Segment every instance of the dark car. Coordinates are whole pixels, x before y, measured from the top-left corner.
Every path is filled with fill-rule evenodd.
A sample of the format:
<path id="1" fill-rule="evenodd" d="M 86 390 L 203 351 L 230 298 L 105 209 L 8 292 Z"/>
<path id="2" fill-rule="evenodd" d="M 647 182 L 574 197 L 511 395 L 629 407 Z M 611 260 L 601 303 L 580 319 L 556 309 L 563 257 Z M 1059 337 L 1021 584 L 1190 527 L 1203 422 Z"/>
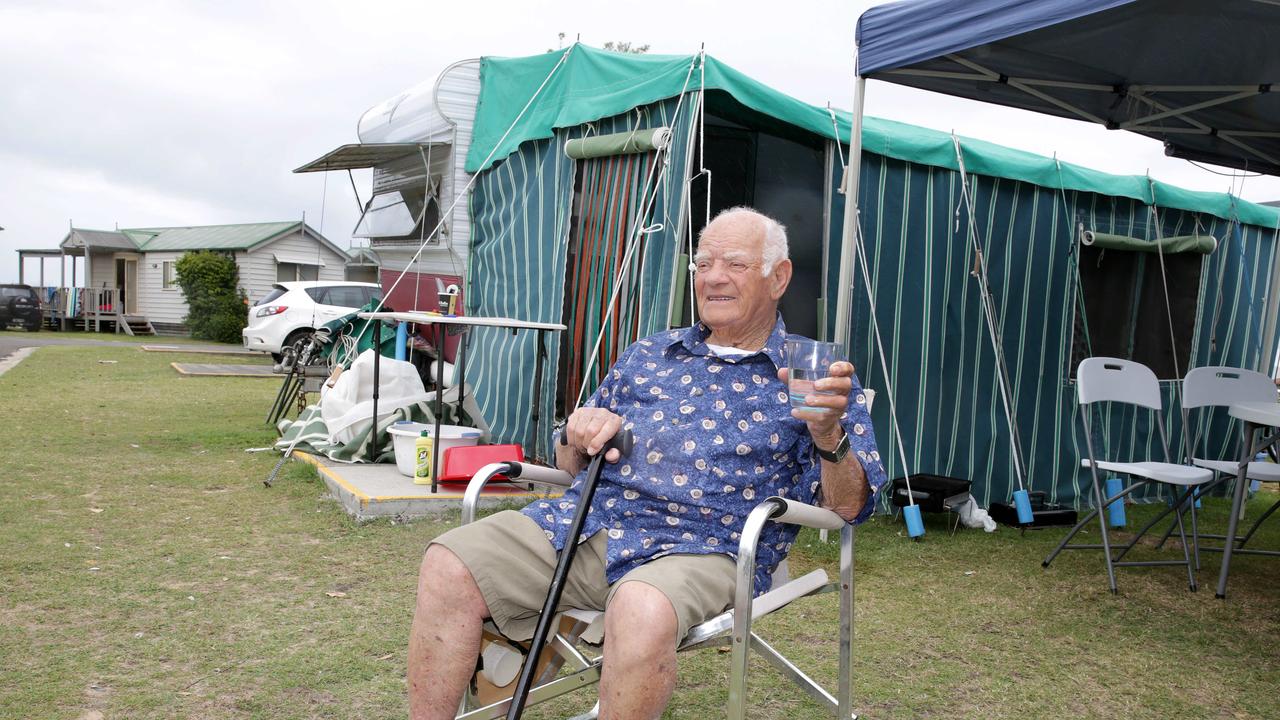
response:
<path id="1" fill-rule="evenodd" d="M 31 286 L 20 284 L 5 284 L 0 286 L 0 329 L 7 327 L 12 324 L 20 324 L 30 331 L 39 331 L 42 324 L 42 308 L 38 295 Z"/>

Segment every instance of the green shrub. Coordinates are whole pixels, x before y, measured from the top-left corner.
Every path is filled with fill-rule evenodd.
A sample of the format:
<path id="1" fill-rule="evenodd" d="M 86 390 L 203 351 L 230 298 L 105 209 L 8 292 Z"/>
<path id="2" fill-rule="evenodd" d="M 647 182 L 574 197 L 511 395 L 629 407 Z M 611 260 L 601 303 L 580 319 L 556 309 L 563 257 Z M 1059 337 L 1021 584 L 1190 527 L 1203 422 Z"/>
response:
<path id="1" fill-rule="evenodd" d="M 233 343 L 241 341 L 241 331 L 247 324 L 247 297 L 238 287 L 238 269 L 232 256 L 212 251 L 195 251 L 184 254 L 175 264 L 177 280 L 185 295 L 189 310 L 185 320 L 194 338 Z"/>

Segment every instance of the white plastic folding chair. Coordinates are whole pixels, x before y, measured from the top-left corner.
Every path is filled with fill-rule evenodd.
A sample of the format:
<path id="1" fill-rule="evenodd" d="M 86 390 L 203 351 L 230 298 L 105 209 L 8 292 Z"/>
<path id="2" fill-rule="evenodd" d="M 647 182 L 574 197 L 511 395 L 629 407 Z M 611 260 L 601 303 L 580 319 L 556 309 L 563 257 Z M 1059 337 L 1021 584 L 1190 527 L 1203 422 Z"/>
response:
<path id="1" fill-rule="evenodd" d="M 1191 434 L 1191 411 L 1202 408 L 1224 408 L 1236 403 L 1249 402 L 1275 401 L 1277 392 L 1274 382 L 1264 374 L 1249 370 L 1224 366 L 1209 366 L 1192 369 L 1183 380 L 1182 395 L 1183 425 L 1188 456 L 1193 465 L 1211 470 L 1215 476 L 1214 481 L 1197 491 L 1202 495 L 1216 485 L 1237 478 L 1240 463 L 1239 459 L 1220 460 L 1195 457 L 1199 453 L 1200 433 Z M 1245 546 L 1263 522 L 1280 508 L 1279 500 L 1257 518 L 1247 532 L 1237 536 L 1233 552 L 1277 556 L 1280 551 L 1248 549 Z M 1280 464 L 1254 461 L 1247 464 L 1246 479 L 1252 481 L 1280 483 Z M 1198 534 L 1199 538 L 1225 540 L 1225 534 Z M 1222 552 L 1224 548 L 1205 546 L 1204 551 Z M 1162 545 L 1172 532 L 1166 532 Z"/>
<path id="2" fill-rule="evenodd" d="M 1118 592 L 1115 575 L 1115 567 L 1182 565 L 1186 567 L 1190 590 L 1195 591 L 1197 587 L 1189 543 L 1180 512 L 1173 513 L 1183 549 L 1184 561 L 1168 560 L 1125 561 L 1121 559 L 1137 544 L 1144 532 L 1166 515 L 1190 501 L 1194 489 L 1211 481 L 1214 474 L 1209 470 L 1170 462 L 1169 445 L 1162 415 L 1162 403 L 1158 380 L 1152 371 L 1140 363 L 1116 358 L 1094 357 L 1082 361 L 1077 371 L 1077 391 L 1088 458 L 1080 463 L 1090 469 L 1094 507 L 1067 534 L 1058 546 L 1042 563 L 1046 568 L 1062 550 L 1090 549 L 1103 551 L 1111 592 Z M 1164 461 L 1135 461 L 1121 462 L 1100 460 L 1094 450 L 1090 407 L 1099 402 L 1116 402 L 1148 408 L 1155 420 L 1164 454 Z M 1137 489 L 1153 483 L 1169 485 L 1175 489 L 1175 503 L 1150 523 L 1113 557 L 1105 511 L 1112 503 L 1121 502 Z M 1099 521 L 1102 544 L 1069 544 L 1071 539 L 1096 516 Z M 1123 474 L 1131 478 L 1131 482 L 1114 496 L 1105 496 L 1100 470 Z"/>
<path id="3" fill-rule="evenodd" d="M 727 718 L 744 720 L 749 652 L 756 652 L 838 719 L 856 718 L 852 708 L 852 676 L 854 529 L 833 511 L 773 496 L 758 504 L 745 521 L 738 549 L 735 607 L 692 628 L 677 652 L 731 644 L 732 648 Z M 838 689 L 834 696 L 752 630 L 752 623 L 799 598 L 838 591 L 840 604 Z M 528 707 L 598 683 L 602 665 L 603 613 L 592 610 L 569 610 L 552 627 L 556 629 L 545 644 L 535 682 L 528 696 Z M 786 523 L 840 532 L 840 581 L 832 583 L 822 568 L 797 578 L 785 579 L 785 561 L 775 573 L 772 590 L 753 598 L 756 545 L 768 523 Z M 503 637 L 494 624 L 486 622 L 480 666 L 460 707 L 457 720 L 499 719 L 506 714 L 520 665 L 528 649 Z M 559 470 L 514 461 L 486 465 L 472 479 L 464 495 L 461 523 L 474 521 L 485 484 L 501 474 L 517 482 L 561 489 L 570 485 L 573 477 Z M 597 716 L 597 706 L 572 720 L 589 720 Z"/>

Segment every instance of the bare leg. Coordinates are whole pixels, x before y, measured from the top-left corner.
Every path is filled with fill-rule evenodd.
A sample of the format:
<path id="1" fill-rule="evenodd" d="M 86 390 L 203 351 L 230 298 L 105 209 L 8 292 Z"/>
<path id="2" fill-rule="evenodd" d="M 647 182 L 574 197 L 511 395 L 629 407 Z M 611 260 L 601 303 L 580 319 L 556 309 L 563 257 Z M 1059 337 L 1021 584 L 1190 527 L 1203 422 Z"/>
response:
<path id="1" fill-rule="evenodd" d="M 678 629 L 676 614 L 665 594 L 640 580 L 621 584 L 610 602 L 606 615 L 604 659 L 600 688 L 601 720 L 643 720 L 660 717 L 673 691 L 676 678 L 676 633 Z"/>
<path id="2" fill-rule="evenodd" d="M 416 605 L 408 649 L 408 688 L 412 720 L 447 720 L 455 717 L 465 688 L 474 670 L 480 647 L 483 620 L 490 615 L 487 606 L 468 569 L 452 552 L 440 545 L 431 545 L 424 556 L 420 571 Z"/>

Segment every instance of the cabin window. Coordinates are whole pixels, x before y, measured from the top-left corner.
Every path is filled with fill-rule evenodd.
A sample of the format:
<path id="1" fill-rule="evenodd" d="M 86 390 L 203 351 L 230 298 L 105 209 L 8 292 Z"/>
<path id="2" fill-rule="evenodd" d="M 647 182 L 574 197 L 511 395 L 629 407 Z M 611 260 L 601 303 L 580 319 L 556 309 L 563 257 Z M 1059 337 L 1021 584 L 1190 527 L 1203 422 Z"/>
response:
<path id="1" fill-rule="evenodd" d="M 1162 279 L 1161 256 L 1150 252 L 1139 252 L 1078 245 L 1079 282 L 1076 296 L 1071 364 L 1071 374 L 1084 358 L 1096 356 L 1115 357 L 1135 361 L 1147 366 L 1162 380 L 1172 380 L 1188 370 L 1195 324 L 1203 255 L 1195 252 L 1167 253 L 1163 255 L 1164 274 Z"/>
<path id="2" fill-rule="evenodd" d="M 175 261 L 164 261 L 162 264 L 162 289 L 169 290 L 176 289 L 177 285 L 175 266 Z"/>
<path id="3" fill-rule="evenodd" d="M 434 177 L 429 185 L 415 183 L 375 194 L 366 205 L 352 237 L 370 238 L 373 245 L 418 244 L 422 242 L 438 243 L 441 235 L 437 230 L 440 220 L 439 193 L 439 179 Z"/>
<path id="4" fill-rule="evenodd" d="M 315 281 L 319 279 L 319 265 L 284 262 L 277 262 L 277 282 L 300 281 Z"/>

